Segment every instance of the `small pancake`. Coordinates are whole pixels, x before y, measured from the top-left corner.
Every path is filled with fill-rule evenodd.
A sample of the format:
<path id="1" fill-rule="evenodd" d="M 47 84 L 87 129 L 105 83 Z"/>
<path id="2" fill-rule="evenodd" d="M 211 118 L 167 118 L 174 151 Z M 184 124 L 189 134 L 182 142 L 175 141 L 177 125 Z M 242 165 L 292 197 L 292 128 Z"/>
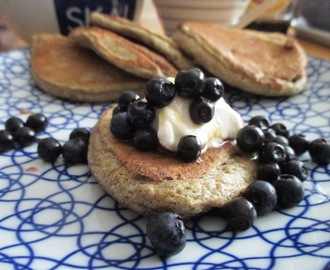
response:
<path id="1" fill-rule="evenodd" d="M 176 43 L 170 38 L 164 35 L 159 34 L 154 32 L 149 29 L 142 26 L 125 18 L 104 14 L 97 12 L 92 12 L 90 20 L 92 24 L 109 30 L 127 38 L 134 41 L 146 46 L 159 53 L 179 69 L 185 69 L 192 68 L 193 64 L 188 59 L 180 50 Z"/>
<path id="2" fill-rule="evenodd" d="M 33 36 L 31 48 L 31 72 L 33 80 L 37 86 L 47 93 L 53 96 L 66 99 L 73 101 L 92 102 L 107 102 L 116 100 L 125 90 L 134 90 L 142 95 L 147 81 L 136 77 L 123 71 L 103 60 L 93 52 L 84 48 L 80 48 L 67 38 L 58 34 L 38 34 Z"/>
<path id="3" fill-rule="evenodd" d="M 172 66 L 166 59 L 144 47 L 134 43 L 107 30 L 96 27 L 79 27 L 72 31 L 69 36 L 77 45 L 88 48 L 92 50 L 105 60 L 123 70 L 134 75 L 144 78 L 149 79 L 156 77 L 160 77 L 175 76 L 177 69 Z"/>
<path id="4" fill-rule="evenodd" d="M 307 59 L 305 54 L 299 43 L 292 38 L 280 33 L 266 33 L 249 30 L 231 29 L 208 23 L 186 22 L 181 25 L 179 29 L 175 32 L 173 38 L 185 52 L 191 55 L 195 60 L 199 64 L 212 74 L 231 85 L 252 93 L 268 96 L 288 96 L 297 94 L 303 90 L 307 81 L 306 71 Z"/>
<path id="5" fill-rule="evenodd" d="M 256 163 L 250 160 L 249 156 L 238 154 L 231 142 L 226 143 L 223 147 L 215 149 L 202 155 L 200 161 L 188 163 L 154 152 L 145 153 L 136 151 L 129 143 L 120 142 L 113 138 L 109 128 L 113 110 L 107 110 L 94 128 L 90 138 L 88 154 L 88 163 L 92 173 L 95 178 L 106 192 L 121 204 L 143 215 L 149 215 L 156 212 L 165 211 L 170 211 L 178 213 L 186 219 L 196 216 L 208 211 L 214 207 L 220 207 L 237 197 L 255 178 L 256 172 Z"/>

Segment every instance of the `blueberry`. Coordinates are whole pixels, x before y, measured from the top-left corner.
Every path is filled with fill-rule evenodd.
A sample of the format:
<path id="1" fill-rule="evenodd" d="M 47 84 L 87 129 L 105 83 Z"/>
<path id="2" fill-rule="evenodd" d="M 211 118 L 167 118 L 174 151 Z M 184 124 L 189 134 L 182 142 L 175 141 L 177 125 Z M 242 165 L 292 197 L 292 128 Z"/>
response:
<path id="1" fill-rule="evenodd" d="M 211 101 L 214 102 L 218 101 L 222 96 L 224 92 L 224 87 L 221 81 L 217 78 L 213 77 L 210 77 L 205 80 L 205 84 L 204 89 L 202 93 L 202 96 Z"/>
<path id="2" fill-rule="evenodd" d="M 249 126 L 249 125 L 240 129 L 236 137 L 237 145 L 242 151 L 250 153 L 254 152 L 260 149 L 260 148 L 263 144 L 264 140 L 264 135 L 261 129 L 255 126 Z"/>
<path id="3" fill-rule="evenodd" d="M 90 135 L 90 131 L 88 129 L 84 128 L 76 128 L 70 133 L 69 138 L 70 139 L 78 138 L 83 140 L 84 141 L 88 144 L 89 142 Z"/>
<path id="4" fill-rule="evenodd" d="M 266 214 L 270 212 L 275 208 L 277 201 L 277 196 L 276 191 L 272 184 L 268 182 L 260 180 L 255 180 L 257 181 L 252 182 L 243 193 L 243 197 L 244 197 L 253 204 L 256 210 L 258 216 L 261 216 Z"/>
<path id="5" fill-rule="evenodd" d="M 130 124 L 135 127 L 140 129 L 144 128 L 148 128 L 155 117 L 155 112 L 154 108 L 149 105 L 148 103 L 141 100 L 139 100 L 131 103 L 128 108 L 127 114 L 127 118 Z"/>
<path id="6" fill-rule="evenodd" d="M 10 133 L 15 136 L 15 135 L 20 128 L 24 127 L 24 123 L 20 118 L 16 117 L 11 117 L 7 119 L 5 123 L 5 129 Z"/>
<path id="7" fill-rule="evenodd" d="M 264 143 L 275 142 L 276 140 L 277 135 L 276 134 L 274 130 L 270 129 L 265 129 L 267 130 L 263 130 L 263 131 L 265 138 Z"/>
<path id="8" fill-rule="evenodd" d="M 194 161 L 198 159 L 198 158 L 201 154 L 201 143 L 199 139 L 195 136 L 191 135 L 188 135 L 181 138 L 178 145 L 178 150 L 177 154 L 179 158 L 185 161 Z"/>
<path id="9" fill-rule="evenodd" d="M 174 84 L 170 81 L 166 79 L 162 78 L 155 78 L 150 80 L 147 84 L 145 92 L 145 97 L 149 104 L 153 106 L 158 108 L 162 108 L 170 104 L 173 100 L 175 96 L 175 89 Z"/>
<path id="10" fill-rule="evenodd" d="M 163 258 L 167 258 L 175 255 L 181 252 L 184 248 L 186 244 L 186 239 L 185 226 L 183 221 L 181 217 L 175 213 L 167 212 L 163 212 L 148 217 L 146 228 L 146 233 L 148 238 L 159 257 Z"/>
<path id="11" fill-rule="evenodd" d="M 260 115 L 252 117 L 249 121 L 248 124 L 248 125 L 252 125 L 258 127 L 263 130 L 268 129 L 269 127 L 269 123 L 266 117 L 261 115 Z"/>
<path id="12" fill-rule="evenodd" d="M 23 127 L 18 129 L 15 136 L 15 141 L 20 145 L 18 146 L 25 147 L 30 145 L 35 141 L 36 137 L 36 134 L 34 130 L 28 127 Z"/>
<path id="13" fill-rule="evenodd" d="M 288 146 L 289 144 L 289 142 L 287 138 L 281 135 L 277 135 L 275 141 L 275 142 L 284 146 Z"/>
<path id="14" fill-rule="evenodd" d="M 301 181 L 296 177 L 292 175 L 286 174 L 282 174 L 273 184 L 276 190 L 277 196 L 277 209 L 281 209 L 290 208 L 295 206 L 301 202 L 304 197 L 304 189 Z"/>
<path id="15" fill-rule="evenodd" d="M 285 161 L 293 160 L 297 159 L 297 157 L 295 151 L 289 146 L 284 146 L 285 151 L 286 155 L 286 157 Z"/>
<path id="16" fill-rule="evenodd" d="M 308 175 L 308 171 L 303 162 L 298 160 L 289 160 L 291 161 L 284 162 L 281 166 L 281 170 L 282 174 L 290 174 L 295 176 L 301 180 L 301 181 L 305 181 L 307 179 Z"/>
<path id="17" fill-rule="evenodd" d="M 133 91 L 126 91 L 119 97 L 118 102 L 118 107 L 121 112 L 126 111 L 130 103 L 134 101 L 140 100 L 140 96 L 136 93 Z"/>
<path id="18" fill-rule="evenodd" d="M 305 135 L 301 134 L 293 134 L 293 135 L 289 137 L 289 143 L 290 147 L 294 150 L 296 155 L 298 156 L 303 154 L 308 150 L 309 144 L 309 140 Z"/>
<path id="19" fill-rule="evenodd" d="M 253 204 L 243 197 L 237 197 L 225 206 L 225 212 L 224 210 L 226 220 L 228 221 L 227 228 L 228 230 L 235 231 L 242 231 L 246 230 L 252 226 L 257 217 L 257 214 Z"/>
<path id="20" fill-rule="evenodd" d="M 40 113 L 36 113 L 29 116 L 26 121 L 25 126 L 29 127 L 32 129 L 37 133 L 44 131 L 45 131 L 46 128 L 48 124 L 48 120 L 46 116 Z"/>
<path id="21" fill-rule="evenodd" d="M 87 156 L 88 144 L 84 141 L 78 138 L 74 138 L 74 139 L 69 140 L 63 144 L 62 149 L 62 153 L 65 163 L 70 164 L 68 165 L 81 164 L 87 164 Z"/>
<path id="22" fill-rule="evenodd" d="M 258 167 L 257 175 L 257 179 L 266 181 L 272 183 L 278 178 L 281 173 L 281 169 L 279 165 L 277 163 L 273 162 L 267 162 L 269 163 L 260 164 Z"/>
<path id="23" fill-rule="evenodd" d="M 290 132 L 284 124 L 280 123 L 275 123 L 271 125 L 270 128 L 274 130 L 276 134 L 276 135 L 280 135 L 285 137 L 288 138 L 290 134 Z"/>
<path id="24" fill-rule="evenodd" d="M 127 119 L 127 112 L 119 112 L 112 117 L 110 124 L 110 129 L 113 135 L 118 139 L 125 140 L 129 140 L 133 138 L 134 133 L 134 129 L 130 124 Z"/>
<path id="25" fill-rule="evenodd" d="M 0 130 L 0 153 L 3 153 L 11 150 L 14 149 L 15 144 L 13 135 L 8 131 L 6 130 Z"/>
<path id="26" fill-rule="evenodd" d="M 284 147 L 277 143 L 271 142 L 267 144 L 266 144 L 260 149 L 259 154 L 259 162 L 262 163 L 271 162 L 280 163 L 286 160 L 286 153 Z"/>
<path id="27" fill-rule="evenodd" d="M 320 139 L 313 140 L 310 144 L 308 150 L 311 157 L 314 162 L 320 165 L 328 165 L 326 164 L 330 163 L 330 146 L 324 138 L 318 138 Z"/>
<path id="28" fill-rule="evenodd" d="M 149 129 L 141 129 L 136 131 L 134 135 L 133 142 L 134 147 L 139 151 L 146 152 L 151 151 L 157 149 L 159 143 L 158 138 L 156 131 L 152 128 L 147 128 Z"/>
<path id="29" fill-rule="evenodd" d="M 39 142 L 38 145 L 37 151 L 40 158 L 47 162 L 53 162 L 57 160 L 57 159 L 60 155 L 62 151 L 62 147 L 59 141 L 54 138 L 49 137 L 49 138 L 44 139 Z"/>
<path id="30" fill-rule="evenodd" d="M 191 116 L 192 121 L 198 124 L 203 124 L 208 122 L 212 120 L 214 115 L 215 107 L 214 109 L 214 104 L 212 103 L 208 100 L 202 97 L 196 97 L 192 102 L 189 108 L 190 118 Z"/>
<path id="31" fill-rule="evenodd" d="M 202 94 L 205 84 L 205 78 L 204 74 L 201 70 L 197 68 L 193 68 L 193 69 L 186 70 L 182 70 L 177 73 L 175 80 L 175 88 L 178 95 L 183 98 L 188 99 L 192 99 Z"/>

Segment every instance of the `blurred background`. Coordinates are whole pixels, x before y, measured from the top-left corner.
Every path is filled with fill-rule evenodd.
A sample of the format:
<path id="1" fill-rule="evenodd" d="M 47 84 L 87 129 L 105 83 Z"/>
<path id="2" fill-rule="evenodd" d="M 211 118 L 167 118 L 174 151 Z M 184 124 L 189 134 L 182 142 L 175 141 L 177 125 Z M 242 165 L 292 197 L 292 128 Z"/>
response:
<path id="1" fill-rule="evenodd" d="M 329 50 L 330 46 L 330 0 L 206 0 L 126 0 L 97 0 L 119 5 L 122 1 L 139 3 L 139 10 L 138 15 L 133 18 L 143 25 L 147 26 L 150 30 L 171 35 L 176 27 L 181 21 L 193 19 L 210 22 L 218 22 L 224 24 L 238 24 L 239 19 L 243 20 L 243 24 L 236 27 L 242 27 L 256 17 L 260 20 L 275 19 L 280 19 L 282 22 L 286 20 L 287 26 L 290 24 L 293 29 L 290 34 L 297 36 L 308 53 L 313 54 L 321 52 L 323 56 L 330 60 Z M 0 52 L 16 49 L 28 47 L 27 39 L 22 35 L 18 36 L 8 29 L 5 22 L 10 21 L 11 17 L 23 17 L 15 13 L 17 11 L 13 7 L 14 3 L 20 3 L 26 5 L 26 0 L 18 0 L 12 1 L 4 0 L 0 0 Z M 29 5 L 34 2 L 45 3 L 48 0 L 29 0 Z M 262 9 L 264 4 L 273 2 L 271 7 Z M 82 2 L 90 0 L 73 0 L 65 3 Z M 314 45 L 318 45 L 318 50 L 311 49 Z M 66 2 L 63 0 L 56 0 L 57 2 Z M 42 23 L 38 23 L 38 27 L 42 27 Z M 4 15 L 11 16 L 3 19 Z M 27 32 L 24 28 L 22 33 Z M 11 13 L 7 14 L 9 8 Z M 21 12 L 26 12 L 23 8 Z M 25 25 L 22 21 L 20 25 Z"/>

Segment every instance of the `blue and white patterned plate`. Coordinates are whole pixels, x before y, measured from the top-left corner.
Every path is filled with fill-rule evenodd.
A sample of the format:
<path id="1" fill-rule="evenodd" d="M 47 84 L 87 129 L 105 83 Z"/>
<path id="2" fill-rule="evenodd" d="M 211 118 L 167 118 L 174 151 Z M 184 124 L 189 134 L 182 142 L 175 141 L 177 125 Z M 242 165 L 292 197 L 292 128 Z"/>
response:
<path id="1" fill-rule="evenodd" d="M 93 178 L 85 165 L 66 167 L 61 158 L 53 164 L 46 163 L 37 158 L 37 142 L 29 147 L 5 153 L 0 156 L 0 269 L 151 269 L 278 269 L 321 270 L 330 268 L 330 166 L 321 167 L 309 161 L 308 153 L 301 158 L 310 170 L 310 177 L 304 184 L 306 195 L 304 199 L 297 207 L 284 211 L 274 212 L 258 219 L 253 227 L 243 233 L 233 233 L 224 231 L 224 221 L 216 217 L 203 217 L 187 224 L 187 245 L 183 252 L 165 261 L 160 260 L 154 253 L 145 233 L 146 220 L 116 203 L 103 192 Z M 92 105 L 88 103 L 73 103 L 53 98 L 39 91 L 32 82 L 29 71 L 29 50 L 19 50 L 0 55 L 0 129 L 4 129 L 4 122 L 11 116 L 17 116 L 25 120 L 30 113 L 43 113 L 49 118 L 49 125 L 46 132 L 39 134 L 37 138 L 54 137 L 63 143 L 68 139 L 70 131 L 77 127 L 92 128 L 101 114 L 110 104 Z M 284 122 L 294 133 L 305 133 L 311 140 L 320 137 L 330 138 L 330 63 L 317 59 L 309 59 L 309 84 L 304 92 L 292 98 L 263 98 L 233 90 L 227 93 L 226 100 L 247 120 L 253 115 L 266 114 L 271 122 Z"/>

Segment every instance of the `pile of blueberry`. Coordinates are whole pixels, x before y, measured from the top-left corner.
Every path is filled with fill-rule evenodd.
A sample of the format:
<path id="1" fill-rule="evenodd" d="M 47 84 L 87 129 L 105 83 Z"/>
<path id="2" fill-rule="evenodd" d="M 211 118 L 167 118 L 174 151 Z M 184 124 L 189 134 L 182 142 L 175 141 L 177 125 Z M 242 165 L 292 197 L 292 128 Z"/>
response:
<path id="1" fill-rule="evenodd" d="M 300 203 L 304 196 L 304 190 L 302 182 L 306 180 L 308 176 L 308 172 L 303 162 L 298 160 L 299 156 L 309 151 L 311 159 L 316 163 L 320 165 L 327 165 L 330 161 L 330 146 L 325 139 L 321 138 L 311 141 L 302 134 L 290 134 L 290 131 L 281 123 L 277 123 L 270 125 L 267 119 L 262 116 L 257 116 L 250 119 L 248 125 L 242 128 L 237 135 L 236 140 L 238 151 L 242 151 L 256 156 L 256 161 L 258 164 L 257 181 L 252 182 L 242 194 L 220 209 L 216 209 L 214 212 L 221 215 L 227 222 L 226 230 L 237 231 L 244 231 L 251 227 L 258 216 L 262 216 L 274 210 L 284 209 L 293 207 Z M 147 228 L 147 235 L 156 252 L 162 259 L 180 253 L 185 246 L 186 240 L 184 221 L 177 214 L 165 212 L 153 215 L 148 219 Z"/>
<path id="2" fill-rule="evenodd" d="M 87 164 L 87 154 L 90 131 L 84 128 L 77 128 L 70 133 L 69 140 L 62 146 L 59 141 L 54 138 L 48 138 L 40 140 L 38 144 L 38 156 L 47 162 L 54 162 L 62 153 L 65 163 L 71 165 L 80 163 Z M 20 117 L 11 117 L 6 120 L 4 130 L 0 130 L 0 153 L 2 153 L 15 149 L 26 147 L 36 141 L 37 134 L 45 130 L 48 124 L 48 120 L 46 116 L 40 113 L 36 113 L 29 116 L 25 122 Z"/>
<path id="3" fill-rule="evenodd" d="M 110 125 L 110 129 L 113 135 L 120 140 L 133 141 L 133 146 L 140 151 L 151 151 L 157 149 L 159 145 L 158 138 L 156 132 L 150 125 L 155 117 L 155 112 L 156 108 L 162 108 L 170 104 L 173 100 L 176 94 L 182 98 L 191 100 L 190 109 L 190 116 L 193 121 L 198 124 L 203 124 L 211 121 L 214 115 L 214 103 L 222 97 L 224 90 L 223 86 L 220 80 L 214 77 L 206 78 L 203 72 L 197 68 L 186 70 L 182 70 L 177 73 L 174 84 L 170 81 L 164 78 L 155 78 L 150 80 L 147 84 L 145 92 L 146 101 L 144 101 L 135 93 L 130 91 L 126 92 L 119 98 L 117 107 L 113 110 L 113 116 Z M 177 157 L 185 161 L 194 161 L 201 155 L 201 141 L 195 136 L 189 135 L 181 138 L 178 147 Z"/>
<path id="4" fill-rule="evenodd" d="M 62 145 L 59 141 L 52 137 L 47 138 L 43 139 L 39 142 L 37 150 L 40 158 L 47 162 L 55 162 L 62 153 L 62 155 L 65 163 L 69 165 L 80 164 L 87 164 L 88 144 L 89 144 L 90 132 L 87 128 L 77 128 L 72 130 L 69 136 L 69 140 Z"/>
<path id="5" fill-rule="evenodd" d="M 5 125 L 5 129 L 0 131 L 0 154 L 11 150 L 16 149 L 22 148 L 31 145 L 35 141 L 37 133 L 41 132 L 45 130 L 48 124 L 48 119 L 44 115 L 40 113 L 36 113 L 29 116 L 25 122 L 21 118 L 17 117 L 11 117 L 6 120 Z"/>

